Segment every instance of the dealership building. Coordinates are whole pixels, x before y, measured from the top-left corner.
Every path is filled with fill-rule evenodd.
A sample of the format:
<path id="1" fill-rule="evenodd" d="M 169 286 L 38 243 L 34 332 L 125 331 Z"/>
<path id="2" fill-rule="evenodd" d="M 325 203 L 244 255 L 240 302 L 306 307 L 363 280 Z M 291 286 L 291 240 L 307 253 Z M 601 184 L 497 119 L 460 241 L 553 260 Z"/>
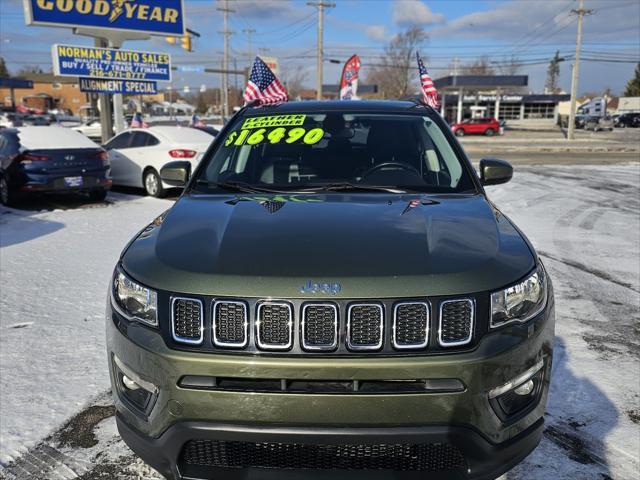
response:
<path id="1" fill-rule="evenodd" d="M 502 120 L 510 120 L 557 123 L 559 113 L 558 103 L 569 100 L 570 96 L 566 94 L 540 94 L 522 93 L 527 91 L 528 81 L 528 75 L 457 75 L 436 79 L 434 83 L 441 96 L 443 116 L 449 121 L 454 121 L 458 122 L 468 118 L 479 117 L 492 117 Z"/>

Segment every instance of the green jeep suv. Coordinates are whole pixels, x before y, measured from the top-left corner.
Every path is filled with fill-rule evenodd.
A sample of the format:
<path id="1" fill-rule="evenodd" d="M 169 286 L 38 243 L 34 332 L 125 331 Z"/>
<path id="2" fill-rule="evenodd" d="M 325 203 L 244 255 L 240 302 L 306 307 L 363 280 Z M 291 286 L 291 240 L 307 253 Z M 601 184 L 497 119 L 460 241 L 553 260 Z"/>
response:
<path id="1" fill-rule="evenodd" d="M 112 278 L 107 305 L 108 356 L 120 435 L 145 462 L 170 479 L 387 479 L 494 478 L 524 459 L 540 441 L 551 369 L 555 319 L 552 284 L 534 249 L 517 227 L 488 200 L 483 186 L 509 181 L 512 167 L 502 160 L 481 160 L 479 177 L 443 119 L 431 108 L 411 102 L 347 101 L 339 102 L 297 102 L 241 109 L 223 128 L 193 173 L 188 162 L 175 161 L 162 168 L 162 180 L 185 189 L 175 204 L 135 236 L 122 253 Z"/>

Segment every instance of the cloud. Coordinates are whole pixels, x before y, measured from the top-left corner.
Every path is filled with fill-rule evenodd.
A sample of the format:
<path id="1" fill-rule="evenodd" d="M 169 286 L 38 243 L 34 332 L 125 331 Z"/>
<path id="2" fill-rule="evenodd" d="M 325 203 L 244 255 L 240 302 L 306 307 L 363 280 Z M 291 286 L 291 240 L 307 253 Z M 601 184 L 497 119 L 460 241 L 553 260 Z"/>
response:
<path id="1" fill-rule="evenodd" d="M 365 33 L 367 37 L 373 40 L 378 41 L 385 41 L 387 38 L 387 34 L 385 26 L 381 25 L 370 25 L 365 28 Z"/>
<path id="2" fill-rule="evenodd" d="M 394 23 L 401 26 L 416 25 L 428 25 L 442 23 L 445 19 L 444 15 L 434 13 L 426 4 L 419 0 L 396 0 L 393 5 L 392 10 L 392 16 Z"/>
<path id="3" fill-rule="evenodd" d="M 237 11 L 242 16 L 248 18 L 274 18 L 292 20 L 299 18 L 305 14 L 312 11 L 307 7 L 301 8 L 305 4 L 301 2 L 293 2 L 290 0 L 242 0 L 244 1 L 230 2 L 230 7 Z"/>

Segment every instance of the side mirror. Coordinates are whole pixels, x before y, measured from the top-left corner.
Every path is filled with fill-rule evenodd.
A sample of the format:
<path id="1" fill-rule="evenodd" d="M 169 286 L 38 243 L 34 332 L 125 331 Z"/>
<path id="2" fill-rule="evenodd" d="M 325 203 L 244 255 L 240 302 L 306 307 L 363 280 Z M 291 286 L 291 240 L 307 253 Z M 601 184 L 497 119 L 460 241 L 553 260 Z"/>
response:
<path id="1" fill-rule="evenodd" d="M 191 171 L 191 163 L 187 161 L 173 161 L 164 165 L 160 170 L 160 174 L 162 181 L 170 185 L 178 187 L 184 187 L 189 179 Z"/>
<path id="2" fill-rule="evenodd" d="M 481 183 L 484 185 L 493 185 L 502 184 L 510 181 L 513 175 L 513 168 L 507 161 L 496 159 L 482 159 L 480 162 L 480 169 Z"/>

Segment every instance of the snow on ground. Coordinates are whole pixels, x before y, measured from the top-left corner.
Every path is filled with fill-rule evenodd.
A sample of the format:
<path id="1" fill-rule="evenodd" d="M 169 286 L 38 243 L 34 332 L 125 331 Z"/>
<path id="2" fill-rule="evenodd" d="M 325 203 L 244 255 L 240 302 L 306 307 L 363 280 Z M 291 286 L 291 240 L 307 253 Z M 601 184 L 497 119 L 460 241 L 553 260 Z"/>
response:
<path id="1" fill-rule="evenodd" d="M 8 462 L 49 434 L 99 393 L 109 388 L 105 349 L 104 312 L 108 282 L 122 248 L 133 235 L 171 205 L 170 201 L 111 193 L 109 197 L 110 203 L 89 205 L 85 208 L 48 211 L 25 211 L 0 207 L 0 464 Z"/>
<path id="2" fill-rule="evenodd" d="M 640 478 L 640 214 L 640 164 L 601 167 L 559 166 L 516 167 L 514 179 L 509 184 L 487 188 L 490 198 L 523 229 L 538 250 L 555 284 L 557 322 L 555 356 L 545 435 L 537 451 L 500 480 L 624 480 Z M 171 204 L 167 201 L 111 194 L 112 205 L 88 209 L 30 213 L 13 210 L 0 210 L 0 310 L 2 314 L 0 326 L 0 461 L 9 462 L 72 418 L 67 424 L 0 473 L 0 478 L 16 479 L 83 478 L 159 478 L 124 446 L 117 436 L 113 417 L 107 415 L 108 400 L 102 315 L 106 284 L 121 247 L 134 232 Z M 65 433 L 94 418 L 96 443 L 65 442 Z M 77 429 L 80 438 L 85 430 Z"/>

